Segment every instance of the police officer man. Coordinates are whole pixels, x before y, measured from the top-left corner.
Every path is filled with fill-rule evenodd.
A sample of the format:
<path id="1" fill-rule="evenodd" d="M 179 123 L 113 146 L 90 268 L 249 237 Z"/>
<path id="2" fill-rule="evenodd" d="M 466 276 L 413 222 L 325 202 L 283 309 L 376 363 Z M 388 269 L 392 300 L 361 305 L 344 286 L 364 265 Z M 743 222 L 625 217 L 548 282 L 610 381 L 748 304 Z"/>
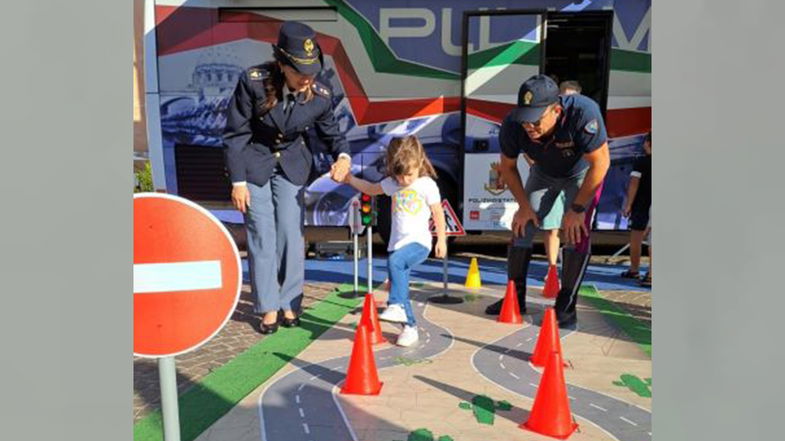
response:
<path id="1" fill-rule="evenodd" d="M 562 219 L 561 226 L 567 242 L 563 251 L 562 286 L 555 303 L 556 316 L 561 327 L 573 326 L 577 321 L 576 308 L 577 292 L 584 275 L 590 254 L 590 224 L 601 186 L 610 164 L 609 151 L 605 126 L 597 103 L 582 94 L 559 95 L 559 88 L 552 79 L 544 75 L 537 75 L 528 79 L 519 87 L 517 107 L 508 114 L 502 124 L 499 137 L 502 154 L 498 169 L 519 205 L 512 222 L 513 240 L 508 252 L 508 277 L 515 282 L 521 311 L 525 312 L 526 277 L 532 253 L 532 241 L 542 218 L 549 212 L 560 191 L 564 191 L 566 212 Z M 534 161 L 524 188 L 517 168 L 517 158 L 523 152 Z M 487 314 L 498 314 L 501 308 L 501 300 L 486 308 Z"/>
<path id="2" fill-rule="evenodd" d="M 274 60 L 249 68 L 242 73 L 228 107 L 224 141 L 226 149 L 226 161 L 233 187 L 232 200 L 235 207 L 244 214 L 248 238 L 249 268 L 255 312 L 263 315 L 260 329 L 262 333 L 269 334 L 277 331 L 279 322 L 286 327 L 297 326 L 304 281 L 304 228 L 303 199 L 304 187 L 313 167 L 313 155 L 306 142 L 306 132 L 313 127 L 336 160 L 332 172 L 341 177 L 350 171 L 349 146 L 334 117 L 330 91 L 314 79 L 323 66 L 323 57 L 313 29 L 301 22 L 284 22 L 280 29 L 277 45 L 273 45 Z M 279 310 L 283 311 L 283 317 L 278 317 Z"/>

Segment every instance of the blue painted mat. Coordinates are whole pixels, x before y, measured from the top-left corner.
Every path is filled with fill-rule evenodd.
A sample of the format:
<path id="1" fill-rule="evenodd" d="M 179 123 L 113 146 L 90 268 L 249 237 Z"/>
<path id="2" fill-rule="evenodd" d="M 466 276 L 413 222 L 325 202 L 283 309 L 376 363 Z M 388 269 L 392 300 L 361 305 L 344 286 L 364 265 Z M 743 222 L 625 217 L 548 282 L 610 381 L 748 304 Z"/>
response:
<path id="1" fill-rule="evenodd" d="M 315 282 L 353 283 L 353 264 L 351 260 L 335 260 L 307 259 L 305 269 L 306 281 Z M 649 291 L 650 289 L 639 286 L 636 281 L 622 278 L 618 275 L 628 267 L 613 265 L 589 265 L 583 283 L 594 283 L 599 290 Z M 507 281 L 506 261 L 495 261 L 478 259 L 482 283 L 488 285 L 506 285 Z M 412 281 L 442 282 L 443 278 L 443 264 L 441 260 L 431 258 L 411 271 Z M 470 261 L 465 258 L 453 258 L 449 260 L 448 281 L 454 284 L 464 284 Z M 543 261 L 531 261 L 528 280 L 528 286 L 542 286 L 544 277 L 547 271 L 547 264 Z M 386 257 L 373 258 L 373 274 L 374 284 L 382 283 L 387 277 Z M 367 261 L 363 258 L 360 262 L 360 284 L 364 283 L 367 273 Z M 247 260 L 243 259 L 244 281 L 248 282 Z"/>

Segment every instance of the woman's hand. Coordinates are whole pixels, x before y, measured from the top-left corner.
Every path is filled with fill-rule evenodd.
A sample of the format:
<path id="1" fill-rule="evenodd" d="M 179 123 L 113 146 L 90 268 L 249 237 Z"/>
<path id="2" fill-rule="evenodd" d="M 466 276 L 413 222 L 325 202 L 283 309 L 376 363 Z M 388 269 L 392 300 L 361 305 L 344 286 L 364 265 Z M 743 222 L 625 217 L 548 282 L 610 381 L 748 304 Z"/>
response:
<path id="1" fill-rule="evenodd" d="M 351 161 L 345 157 L 341 157 L 332 165 L 330 174 L 332 179 L 338 182 L 346 182 L 347 176 L 350 172 L 351 166 Z"/>
<path id="2" fill-rule="evenodd" d="M 435 257 L 440 258 L 444 258 L 446 255 L 447 251 L 447 247 L 446 238 L 440 238 L 439 240 L 438 238 L 435 248 Z"/>
<path id="3" fill-rule="evenodd" d="M 240 211 L 241 213 L 245 214 L 251 202 L 250 193 L 246 185 L 234 185 L 233 187 L 231 196 L 234 207 Z"/>

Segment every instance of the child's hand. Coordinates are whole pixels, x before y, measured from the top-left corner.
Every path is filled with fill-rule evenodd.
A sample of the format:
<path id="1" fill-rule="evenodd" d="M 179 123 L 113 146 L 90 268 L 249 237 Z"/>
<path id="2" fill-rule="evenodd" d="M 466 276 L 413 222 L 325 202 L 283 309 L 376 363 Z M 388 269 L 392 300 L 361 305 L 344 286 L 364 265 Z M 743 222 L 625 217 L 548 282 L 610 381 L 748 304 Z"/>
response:
<path id="1" fill-rule="evenodd" d="M 446 256 L 447 248 L 446 239 L 438 239 L 435 248 L 435 256 L 438 258 L 443 258 Z"/>

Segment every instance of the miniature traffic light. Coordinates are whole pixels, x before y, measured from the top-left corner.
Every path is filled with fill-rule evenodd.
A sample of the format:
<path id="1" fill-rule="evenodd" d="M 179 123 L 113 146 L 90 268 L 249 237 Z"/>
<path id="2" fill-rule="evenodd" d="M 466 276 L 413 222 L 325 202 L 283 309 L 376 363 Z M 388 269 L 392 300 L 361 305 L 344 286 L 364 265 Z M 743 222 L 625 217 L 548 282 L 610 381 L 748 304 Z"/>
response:
<path id="1" fill-rule="evenodd" d="M 375 205 L 374 198 L 367 194 L 361 194 L 360 201 L 360 213 L 361 224 L 364 226 L 372 226 L 375 221 Z"/>

